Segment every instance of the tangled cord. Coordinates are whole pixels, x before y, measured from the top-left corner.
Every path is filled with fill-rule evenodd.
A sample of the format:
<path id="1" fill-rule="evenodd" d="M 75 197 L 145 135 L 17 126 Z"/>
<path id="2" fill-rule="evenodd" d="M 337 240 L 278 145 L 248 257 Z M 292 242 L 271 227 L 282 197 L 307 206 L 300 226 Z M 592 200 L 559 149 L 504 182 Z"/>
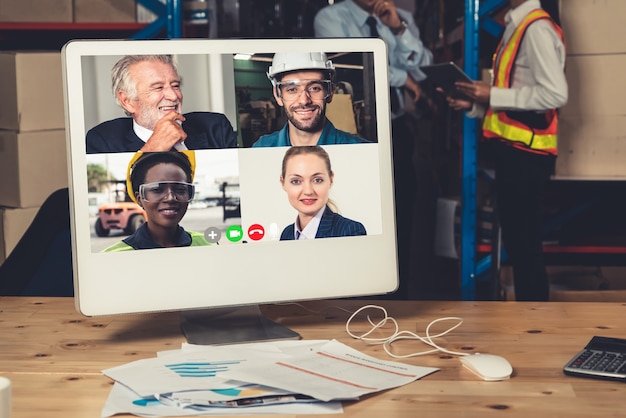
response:
<path id="1" fill-rule="evenodd" d="M 440 346 L 433 341 L 433 339 L 444 336 L 459 327 L 463 322 L 462 318 L 456 317 L 444 317 L 436 319 L 430 322 L 426 328 L 424 337 L 413 332 L 404 330 L 400 331 L 397 321 L 392 317 L 388 315 L 386 309 L 377 305 L 365 305 L 356 311 L 350 316 L 345 325 L 346 331 L 351 337 L 365 342 L 372 345 L 382 345 L 385 351 L 390 357 L 397 358 L 408 358 L 438 352 L 442 352 L 453 355 L 460 355 L 464 356 L 469 353 L 451 351 Z M 368 309 L 375 309 L 383 312 L 383 317 L 380 321 L 374 322 L 368 313 L 367 319 L 372 327 L 370 330 L 362 334 L 358 335 L 351 331 L 350 327 L 351 323 L 359 314 Z M 404 355 L 398 355 L 391 352 L 391 346 L 394 342 L 401 340 L 418 340 L 434 348 L 433 349 Z M 391 336 L 381 338 L 369 337 L 372 333 L 388 324 L 392 323 L 395 330 Z M 430 335 L 430 328 L 434 325 L 443 321 L 458 321 L 448 329 L 435 335 Z"/>

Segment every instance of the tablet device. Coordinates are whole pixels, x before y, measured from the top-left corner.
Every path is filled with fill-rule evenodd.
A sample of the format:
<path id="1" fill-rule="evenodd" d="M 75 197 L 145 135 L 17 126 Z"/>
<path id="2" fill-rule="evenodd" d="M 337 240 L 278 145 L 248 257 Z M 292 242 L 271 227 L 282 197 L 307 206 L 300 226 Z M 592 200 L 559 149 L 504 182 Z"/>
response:
<path id="1" fill-rule="evenodd" d="M 472 100 L 472 99 L 457 90 L 454 84 L 455 82 L 462 81 L 471 83 L 474 81 L 460 68 L 453 62 L 448 62 L 419 67 L 426 74 L 428 78 L 434 85 L 443 89 L 444 93 L 448 96 L 459 99 Z"/>

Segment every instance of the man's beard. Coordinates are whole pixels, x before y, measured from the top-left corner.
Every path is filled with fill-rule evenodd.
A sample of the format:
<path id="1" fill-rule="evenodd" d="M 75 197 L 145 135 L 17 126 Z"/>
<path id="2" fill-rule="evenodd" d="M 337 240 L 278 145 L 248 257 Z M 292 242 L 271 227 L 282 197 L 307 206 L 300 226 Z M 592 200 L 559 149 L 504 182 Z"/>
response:
<path id="1" fill-rule="evenodd" d="M 296 119 L 295 114 L 296 112 L 290 109 L 286 111 L 288 119 L 294 127 L 295 127 L 299 130 L 306 132 L 317 132 L 322 130 L 324 125 L 325 119 L 325 107 L 321 107 L 316 105 L 312 107 L 305 107 L 299 106 L 293 109 L 311 109 L 313 108 L 321 110 L 317 114 L 312 120 L 305 122 Z"/>
<path id="2" fill-rule="evenodd" d="M 161 114 L 158 107 L 142 107 L 141 111 L 137 117 L 137 123 L 141 126 L 154 132 L 157 123 L 164 115 Z M 181 113 L 181 104 L 176 105 L 177 112 Z"/>

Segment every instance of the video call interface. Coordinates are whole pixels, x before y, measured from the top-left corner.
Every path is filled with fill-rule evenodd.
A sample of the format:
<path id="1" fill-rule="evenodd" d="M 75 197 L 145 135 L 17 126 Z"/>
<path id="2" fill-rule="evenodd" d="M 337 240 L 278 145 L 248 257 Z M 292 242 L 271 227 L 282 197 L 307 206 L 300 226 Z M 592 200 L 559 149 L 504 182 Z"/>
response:
<path id="1" fill-rule="evenodd" d="M 261 137 L 283 130 L 288 121 L 288 113 L 295 110 L 285 101 L 282 107 L 274 97 L 274 88 L 267 75 L 274 54 L 195 54 L 173 55 L 180 77 L 181 113 L 211 112 L 225 115 L 236 136 L 236 147 L 188 150 L 194 161 L 193 198 L 188 201 L 190 191 L 164 181 L 151 182 L 142 192 L 150 203 L 167 199 L 177 200 L 183 214 L 178 223 L 185 231 L 201 234 L 213 249 L 217 245 L 270 244 L 286 240 L 301 213 L 327 207 L 358 227 L 350 228 L 346 236 L 383 234 L 382 220 L 379 145 L 377 136 L 374 70 L 372 52 L 325 52 L 335 69 L 331 90 L 319 109 L 335 128 L 363 139 L 360 143 L 322 145 L 326 160 L 318 154 L 288 158 L 289 146 L 252 146 Z M 91 251 L 98 254 L 134 234 L 150 219 L 150 211 L 131 199 L 127 187 L 129 164 L 136 157 L 135 152 L 86 152 L 86 163 Z M 104 122 L 128 117 L 115 101 L 111 88 L 111 67 L 123 56 L 96 55 L 81 57 L 85 133 Z M 315 95 L 317 86 L 309 84 L 295 86 L 293 94 Z M 327 162 L 331 165 L 332 176 L 324 168 Z M 283 178 L 284 163 L 288 170 Z M 338 236 L 326 239 L 342 239 Z"/>

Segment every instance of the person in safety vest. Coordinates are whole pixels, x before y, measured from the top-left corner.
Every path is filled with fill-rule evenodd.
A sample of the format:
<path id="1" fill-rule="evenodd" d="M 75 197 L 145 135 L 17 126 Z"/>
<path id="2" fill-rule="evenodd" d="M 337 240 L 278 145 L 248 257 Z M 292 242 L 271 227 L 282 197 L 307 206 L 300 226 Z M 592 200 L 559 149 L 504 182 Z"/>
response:
<path id="1" fill-rule="evenodd" d="M 195 188 L 193 182 L 195 167 L 195 155 L 193 151 L 184 151 L 136 153 L 129 163 L 127 175 L 127 189 L 129 196 L 145 210 L 147 217 L 147 221 L 137 229 L 135 233 L 103 250 L 103 252 L 114 252 L 145 249 L 210 245 L 202 233 L 186 231 L 178 224 L 186 213 L 189 203 L 194 198 Z"/>
<path id="2" fill-rule="evenodd" d="M 541 6 L 540 0 L 510 0 L 510 9 L 505 16 L 505 31 L 493 59 L 493 79 L 491 84 L 480 82 L 456 84 L 457 89 L 473 100 L 447 98 L 448 103 L 453 109 L 466 110 L 469 117 L 483 117 L 482 134 L 486 150 L 492 157 L 495 169 L 496 203 L 501 225 L 503 242 L 513 267 L 515 295 L 517 300 L 549 300 L 549 283 L 543 257 L 542 234 L 543 195 L 554 168 L 557 152 L 558 109 L 566 104 L 568 97 L 568 88 L 564 70 L 566 51 L 562 30 Z"/>
<path id="3" fill-rule="evenodd" d="M 358 136 L 338 129 L 326 118 L 326 105 L 332 101 L 335 68 L 324 52 L 281 52 L 275 54 L 267 75 L 272 84 L 274 97 L 278 105 L 284 108 L 288 121 L 280 131 L 261 136 L 253 143 L 253 147 L 300 146 L 309 145 L 355 144 L 370 142 Z"/>

